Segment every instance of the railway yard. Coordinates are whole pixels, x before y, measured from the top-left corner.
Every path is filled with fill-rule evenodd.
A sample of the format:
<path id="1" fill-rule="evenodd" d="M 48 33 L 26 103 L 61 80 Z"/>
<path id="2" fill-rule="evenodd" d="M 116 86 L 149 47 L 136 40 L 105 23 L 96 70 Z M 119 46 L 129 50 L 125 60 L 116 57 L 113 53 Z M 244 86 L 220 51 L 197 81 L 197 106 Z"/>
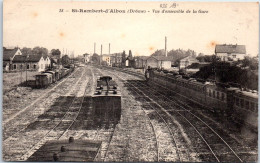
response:
<path id="1" fill-rule="evenodd" d="M 257 141 L 257 133 L 245 128 L 241 129 L 225 118 L 213 113 L 200 104 L 193 101 L 174 91 L 159 85 L 147 83 L 143 75 L 136 73 L 128 73 L 117 69 L 88 65 L 82 67 L 78 67 L 70 74 L 66 77 L 44 89 L 31 89 L 24 87 L 19 87 L 15 90 L 9 91 L 4 94 L 3 103 L 3 120 L 2 124 L 3 132 L 3 160 L 8 161 L 25 161 L 33 157 L 35 152 L 47 142 L 51 140 L 62 140 L 72 138 L 79 140 L 93 140 L 102 142 L 99 151 L 100 157 L 94 161 L 111 161 L 135 162 L 140 161 L 145 162 L 149 161 L 154 162 L 162 161 L 183 162 L 256 162 L 258 158 Z M 120 120 L 117 124 L 105 122 L 106 123 L 96 123 L 94 114 L 90 106 L 90 97 L 95 93 L 97 77 L 106 75 L 111 76 L 118 86 L 121 92 L 121 103 L 122 107 Z"/>

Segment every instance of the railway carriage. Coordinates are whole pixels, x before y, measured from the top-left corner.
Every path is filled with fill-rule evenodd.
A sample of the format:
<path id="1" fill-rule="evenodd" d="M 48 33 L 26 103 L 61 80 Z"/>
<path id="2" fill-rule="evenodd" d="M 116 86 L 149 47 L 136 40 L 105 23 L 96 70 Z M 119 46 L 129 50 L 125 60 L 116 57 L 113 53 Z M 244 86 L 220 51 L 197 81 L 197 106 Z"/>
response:
<path id="1" fill-rule="evenodd" d="M 238 121 L 246 126 L 251 128 L 257 131 L 258 121 L 257 122 L 258 112 L 258 95 L 255 93 L 247 91 L 242 91 L 239 89 L 235 89 L 234 93 L 233 94 L 233 115 L 237 115 L 234 117 L 236 121 Z"/>
<path id="2" fill-rule="evenodd" d="M 208 83 L 204 81 L 189 78 L 185 79 L 180 75 L 172 75 L 163 73 L 153 69 L 150 69 L 148 73 L 150 77 L 148 81 L 151 85 L 159 85 L 185 96 L 203 105 L 208 106 L 212 111 L 220 113 L 225 116 L 229 117 L 233 117 L 232 119 L 239 121 L 240 124 L 244 124 L 253 130 L 257 131 L 258 104 L 258 97 L 257 93 L 242 91 L 238 88 L 234 88 L 229 85 L 225 84 L 225 85 L 218 83 Z"/>

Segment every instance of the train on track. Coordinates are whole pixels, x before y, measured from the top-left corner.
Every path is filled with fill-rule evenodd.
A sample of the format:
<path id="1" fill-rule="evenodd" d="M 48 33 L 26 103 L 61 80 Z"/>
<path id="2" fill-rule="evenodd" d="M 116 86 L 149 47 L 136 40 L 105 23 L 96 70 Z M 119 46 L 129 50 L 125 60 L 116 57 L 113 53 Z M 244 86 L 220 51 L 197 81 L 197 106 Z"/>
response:
<path id="1" fill-rule="evenodd" d="M 151 85 L 156 85 L 160 86 L 178 93 L 188 98 L 188 99 L 205 106 L 215 112 L 219 112 L 224 113 L 225 116 L 230 117 L 239 124 L 251 129 L 257 132 L 258 120 L 258 94 L 253 91 L 246 91 L 241 89 L 237 87 L 233 87 L 229 85 L 225 85 L 218 83 L 213 83 L 202 81 L 192 78 L 186 79 L 182 76 L 177 74 L 160 71 L 153 69 L 149 69 L 145 74 L 148 83 L 154 83 Z"/>
<path id="2" fill-rule="evenodd" d="M 68 67 L 60 69 L 45 71 L 35 75 L 35 80 L 31 80 L 27 82 L 27 86 L 29 86 L 33 88 L 45 88 L 49 86 L 51 84 L 56 82 L 70 74 L 70 73 L 74 71 L 74 66 L 68 66 Z"/>
<path id="3" fill-rule="evenodd" d="M 111 76 L 101 76 L 97 81 L 97 86 L 94 95 L 92 96 L 93 108 L 95 111 L 95 115 L 98 115 L 97 119 L 101 121 L 108 121 L 114 124 L 116 124 L 120 121 L 121 113 L 121 93 L 119 89 L 118 90 L 118 86 Z"/>

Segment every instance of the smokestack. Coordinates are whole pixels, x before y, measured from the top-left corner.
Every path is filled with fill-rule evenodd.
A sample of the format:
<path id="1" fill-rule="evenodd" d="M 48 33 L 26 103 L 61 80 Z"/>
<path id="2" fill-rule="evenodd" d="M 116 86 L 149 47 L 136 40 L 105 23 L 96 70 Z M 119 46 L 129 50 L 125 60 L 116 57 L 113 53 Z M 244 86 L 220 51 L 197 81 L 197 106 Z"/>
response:
<path id="1" fill-rule="evenodd" d="M 96 43 L 94 43 L 94 55 L 96 52 Z"/>
<path id="2" fill-rule="evenodd" d="M 109 44 L 109 56 L 110 54 L 110 42 Z"/>
<path id="3" fill-rule="evenodd" d="M 165 37 L 165 55 L 167 58 L 167 37 Z"/>
<path id="4" fill-rule="evenodd" d="M 102 43 L 101 45 L 101 50 L 100 61 L 100 65 L 102 62 Z"/>

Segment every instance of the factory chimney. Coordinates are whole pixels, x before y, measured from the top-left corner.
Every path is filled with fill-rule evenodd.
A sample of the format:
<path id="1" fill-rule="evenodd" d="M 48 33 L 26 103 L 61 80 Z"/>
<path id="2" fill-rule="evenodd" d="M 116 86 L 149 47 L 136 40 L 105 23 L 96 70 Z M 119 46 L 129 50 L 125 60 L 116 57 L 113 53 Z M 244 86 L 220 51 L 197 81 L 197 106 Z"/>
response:
<path id="1" fill-rule="evenodd" d="M 165 37 L 165 55 L 167 58 L 167 37 Z"/>
<path id="2" fill-rule="evenodd" d="M 94 43 L 94 55 L 96 52 L 96 43 Z"/>
<path id="3" fill-rule="evenodd" d="M 109 44 L 109 56 L 110 54 L 110 42 Z"/>
<path id="4" fill-rule="evenodd" d="M 101 45 L 101 50 L 100 61 L 100 65 L 102 62 L 102 43 Z"/>

